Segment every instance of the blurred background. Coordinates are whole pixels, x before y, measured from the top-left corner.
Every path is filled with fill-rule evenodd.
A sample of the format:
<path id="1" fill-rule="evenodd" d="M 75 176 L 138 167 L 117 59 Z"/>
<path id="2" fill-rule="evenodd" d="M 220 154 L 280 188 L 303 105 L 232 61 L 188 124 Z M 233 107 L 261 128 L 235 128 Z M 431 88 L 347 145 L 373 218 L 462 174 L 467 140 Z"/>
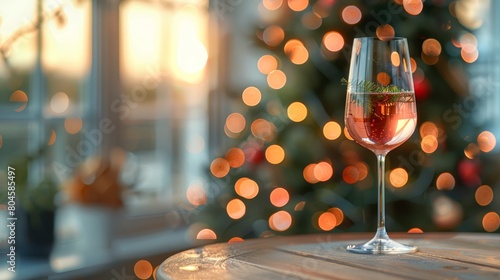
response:
<path id="1" fill-rule="evenodd" d="M 496 139 L 500 132 L 500 57 L 495 52 L 500 46 L 493 30 L 500 28 L 500 2 L 488 0 L 211 0 L 1 0 L 0 5 L 0 142 L 1 218 L 7 224 L 17 217 L 15 231 L 3 226 L 0 232 L 1 253 L 9 261 L 10 239 L 15 239 L 16 273 L 8 272 L 9 262 L 3 262 L 0 279 L 136 279 L 152 279 L 154 268 L 174 252 L 209 242 L 236 242 L 253 238 L 306 233 L 376 231 L 376 180 L 375 155 L 352 141 L 343 124 L 346 88 L 340 80 L 347 77 L 353 37 L 370 36 L 408 38 L 418 111 L 418 125 L 411 139 L 388 155 L 386 162 L 386 213 L 389 232 L 500 232 L 500 159 Z"/>

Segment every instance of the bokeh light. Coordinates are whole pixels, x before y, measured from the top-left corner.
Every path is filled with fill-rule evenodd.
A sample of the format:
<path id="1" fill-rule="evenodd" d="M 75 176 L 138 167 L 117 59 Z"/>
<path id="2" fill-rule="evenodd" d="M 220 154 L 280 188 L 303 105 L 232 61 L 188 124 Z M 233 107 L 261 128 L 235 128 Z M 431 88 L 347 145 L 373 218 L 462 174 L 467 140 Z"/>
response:
<path id="1" fill-rule="evenodd" d="M 266 28 L 263 33 L 263 39 L 266 44 L 272 47 L 274 47 L 278 46 L 282 42 L 285 37 L 285 34 L 283 30 L 280 26 L 276 25 L 271 25 Z"/>
<path id="2" fill-rule="evenodd" d="M 244 239 L 240 237 L 232 237 L 232 238 L 228 240 L 228 244 L 237 243 L 244 242 Z"/>
<path id="3" fill-rule="evenodd" d="M 11 102 L 15 103 L 19 103 L 18 107 L 14 109 L 16 112 L 20 112 L 24 110 L 27 106 L 28 102 L 28 97 L 26 93 L 24 91 L 20 90 L 16 90 L 10 95 L 9 100 Z"/>
<path id="4" fill-rule="evenodd" d="M 56 130 L 52 129 L 49 137 L 48 145 L 50 146 L 54 144 L 56 140 L 57 136 L 55 131 Z M 1 146 L 1 138 L 0 140 L 0 148 Z"/>
<path id="5" fill-rule="evenodd" d="M 188 187 L 188 188 L 186 192 L 186 197 L 187 199 L 192 205 L 197 206 L 204 205 L 207 201 L 207 197 L 204 188 L 198 184 L 193 184 Z"/>
<path id="6" fill-rule="evenodd" d="M 358 181 L 364 180 L 368 175 L 368 166 L 366 163 L 359 161 L 360 162 L 356 162 L 355 165 L 358 170 Z"/>
<path id="7" fill-rule="evenodd" d="M 455 179 L 453 175 L 451 173 L 445 172 L 446 173 L 441 173 L 438 177 L 436 181 L 436 186 L 438 190 L 446 191 L 451 190 L 455 187 Z"/>
<path id="8" fill-rule="evenodd" d="M 277 69 L 278 65 L 278 61 L 277 60 L 274 56 L 270 55 L 263 55 L 258 61 L 257 65 L 258 69 L 261 73 L 266 74 L 266 75 L 273 71 Z"/>
<path id="9" fill-rule="evenodd" d="M 153 268 L 150 262 L 146 260 L 140 260 L 136 262 L 134 266 L 134 272 L 136 276 L 140 279 L 149 279 L 151 276 L 153 272 Z"/>
<path id="10" fill-rule="evenodd" d="M 324 231 L 329 231 L 333 229 L 337 224 L 336 216 L 333 213 L 329 212 L 325 212 L 321 214 L 318 219 L 318 227 Z"/>
<path id="11" fill-rule="evenodd" d="M 299 45 L 292 48 L 292 50 L 288 53 L 288 57 L 289 57 L 291 62 L 297 65 L 299 65 L 303 64 L 307 61 L 309 57 L 309 53 L 307 49 L 306 49 L 304 45 Z"/>
<path id="12" fill-rule="evenodd" d="M 377 82 L 383 86 L 385 86 L 389 85 L 391 81 L 391 77 L 385 72 L 379 72 L 377 75 Z"/>
<path id="13" fill-rule="evenodd" d="M 421 137 L 423 138 L 429 135 L 431 135 L 435 137 L 436 138 L 438 137 L 439 133 L 437 126 L 432 122 L 426 121 L 428 122 L 424 122 L 420 127 L 419 132 Z"/>
<path id="14" fill-rule="evenodd" d="M 351 5 L 350 6 L 346 6 L 342 11 L 342 19 L 343 19 L 345 23 L 352 25 L 356 24 L 361 20 L 362 14 L 360 10 L 357 6 Z"/>
<path id="15" fill-rule="evenodd" d="M 461 56 L 464 61 L 468 63 L 472 63 L 476 61 L 478 59 L 479 53 L 477 49 L 471 52 L 468 52 L 464 50 L 466 49 L 462 49 L 461 52 Z"/>
<path id="16" fill-rule="evenodd" d="M 67 133 L 72 134 L 77 134 L 82 129 L 83 123 L 81 118 L 77 117 L 75 118 L 66 118 L 64 122 L 64 127 Z"/>
<path id="17" fill-rule="evenodd" d="M 345 182 L 349 184 L 353 184 L 357 182 L 359 179 L 359 173 L 358 168 L 357 168 L 354 166 L 348 166 L 346 167 L 345 167 L 342 173 L 342 177 Z"/>
<path id="18" fill-rule="evenodd" d="M 429 56 L 439 56 L 441 53 L 442 49 L 441 45 L 436 39 L 430 38 L 424 41 L 422 45 L 422 49 L 423 53 Z"/>
<path id="19" fill-rule="evenodd" d="M 295 48 L 303 46 L 302 47 L 305 45 L 299 40 L 297 39 L 292 39 L 288 41 L 287 42 L 284 46 L 284 51 L 287 56 L 288 56 L 292 53 Z"/>
<path id="20" fill-rule="evenodd" d="M 315 177 L 314 172 L 314 170 L 317 164 L 315 163 L 313 163 L 306 166 L 303 171 L 303 176 L 306 181 L 307 182 L 313 184 L 317 183 L 320 181 Z"/>
<path id="21" fill-rule="evenodd" d="M 434 223 L 438 229 L 443 230 L 452 230 L 456 228 L 460 224 L 462 220 L 464 211 L 460 203 L 457 202 L 444 195 L 436 197 L 433 201 L 433 209 L 432 218 Z"/>
<path id="22" fill-rule="evenodd" d="M 329 180 L 333 175 L 334 170 L 331 164 L 327 162 L 323 161 L 324 162 L 320 162 L 314 166 L 313 172 L 315 179 L 321 182 L 325 182 Z"/>
<path id="23" fill-rule="evenodd" d="M 57 92 L 51 97 L 50 102 L 50 107 L 54 113 L 61 114 L 59 113 L 64 113 L 68 109 L 70 101 L 68 96 L 66 93 L 62 92 Z"/>
<path id="24" fill-rule="evenodd" d="M 404 186 L 405 186 L 408 181 L 409 176 L 406 170 L 402 168 L 396 168 L 392 170 L 389 175 L 389 180 L 392 186 L 396 188 L 400 188 Z"/>
<path id="25" fill-rule="evenodd" d="M 395 67 L 399 67 L 401 62 L 399 53 L 395 51 L 391 53 L 391 62 Z"/>
<path id="26" fill-rule="evenodd" d="M 483 131 L 478 135 L 477 140 L 478 145 L 480 150 L 483 152 L 490 152 L 495 148 L 496 144 L 496 139 L 494 135 L 494 134 L 489 131 Z"/>
<path id="27" fill-rule="evenodd" d="M 230 170 L 230 166 L 227 160 L 223 158 L 217 158 L 212 161 L 212 162 L 210 166 L 210 170 L 213 176 L 214 176 L 218 178 L 222 178 L 226 176 L 229 172 Z"/>
<path id="28" fill-rule="evenodd" d="M 352 141 L 354 140 L 350 134 L 349 133 L 347 127 L 344 127 L 344 134 L 347 139 Z"/>
<path id="29" fill-rule="evenodd" d="M 213 240 L 217 239 L 217 235 L 216 234 L 213 230 L 206 228 L 199 231 L 196 237 L 197 240 Z"/>
<path id="30" fill-rule="evenodd" d="M 287 211 L 281 210 L 271 215 L 269 219 L 269 224 L 270 228 L 276 231 L 283 231 L 288 230 L 292 223 L 292 216 Z"/>
<path id="31" fill-rule="evenodd" d="M 307 28 L 311 30 L 315 30 L 319 28 L 320 27 L 322 23 L 322 19 L 317 13 L 313 12 L 309 12 L 304 14 L 301 19 L 302 24 Z"/>
<path id="32" fill-rule="evenodd" d="M 287 190 L 283 188 L 279 187 L 277 188 L 275 188 L 270 194 L 270 200 L 272 205 L 276 207 L 282 207 L 286 205 L 289 202 L 290 196 Z"/>
<path id="33" fill-rule="evenodd" d="M 430 154 L 436 151 L 438 147 L 438 142 L 437 138 L 433 135 L 426 135 L 421 141 L 421 148 L 425 153 Z"/>
<path id="34" fill-rule="evenodd" d="M 226 152 L 225 157 L 231 168 L 238 168 L 242 166 L 244 164 L 245 160 L 245 155 L 243 151 L 239 148 L 231 148 Z"/>
<path id="35" fill-rule="evenodd" d="M 417 63 L 415 59 L 411 58 L 410 59 L 410 64 L 412 73 L 414 73 L 417 69 Z M 405 65 L 406 67 L 406 62 Z"/>
<path id="36" fill-rule="evenodd" d="M 276 10 L 280 8 L 282 6 L 283 0 L 263 0 L 263 4 L 266 9 L 271 10 Z"/>
<path id="37" fill-rule="evenodd" d="M 298 12 L 302 11 L 306 9 L 309 3 L 309 1 L 307 0 L 288 0 L 288 5 L 290 9 L 296 12 Z"/>
<path id="38" fill-rule="evenodd" d="M 275 125 L 263 119 L 256 119 L 251 125 L 251 129 L 252 135 L 259 139 L 260 139 L 267 142 L 272 141 L 276 136 L 276 129 Z"/>
<path id="39" fill-rule="evenodd" d="M 394 38 L 395 34 L 395 31 L 393 27 L 389 24 L 384 24 L 379 26 L 378 26 L 376 30 L 376 36 L 381 40 L 388 40 Z"/>
<path id="40" fill-rule="evenodd" d="M 494 196 L 493 191 L 491 187 L 487 185 L 480 185 L 476 190 L 475 195 L 475 199 L 479 206 L 485 206 L 489 205 L 492 201 Z"/>
<path id="41" fill-rule="evenodd" d="M 419 234 L 423 233 L 423 230 L 419 228 L 410 228 L 412 229 L 408 230 L 408 233 Z"/>
<path id="42" fill-rule="evenodd" d="M 285 156 L 285 152 L 283 148 L 281 146 L 277 145 L 272 145 L 268 147 L 265 152 L 265 156 L 268 162 L 272 164 L 278 164 L 282 162 L 284 160 Z"/>
<path id="43" fill-rule="evenodd" d="M 228 202 L 226 207 L 226 211 L 229 217 L 236 220 L 241 218 L 245 215 L 246 211 L 246 207 L 244 203 L 239 199 L 235 198 Z"/>
<path id="44" fill-rule="evenodd" d="M 335 140 L 339 138 L 342 133 L 342 129 L 340 125 L 337 122 L 333 121 L 328 121 L 323 127 L 323 133 L 326 139 L 331 140 Z"/>
<path id="45" fill-rule="evenodd" d="M 304 120 L 307 116 L 308 111 L 306 106 L 302 103 L 300 102 L 294 102 L 288 106 L 287 110 L 287 114 L 290 119 L 291 120 L 295 122 L 300 122 Z"/>
<path id="46" fill-rule="evenodd" d="M 238 179 L 235 184 L 235 190 L 237 194 L 244 198 L 248 199 L 252 199 L 256 197 L 259 192 L 259 187 L 257 183 L 253 180 L 246 177 L 241 177 L 243 178 Z"/>
<path id="47" fill-rule="evenodd" d="M 460 36 L 459 41 L 459 47 L 461 47 L 463 51 L 467 53 L 471 53 L 477 50 L 478 42 L 477 38 L 471 33 L 467 32 Z"/>
<path id="48" fill-rule="evenodd" d="M 239 113 L 232 113 L 226 118 L 226 122 L 225 125 L 230 132 L 237 134 L 242 132 L 246 125 L 246 121 L 243 115 Z"/>
<path id="49" fill-rule="evenodd" d="M 343 36 L 339 33 L 334 31 L 330 31 L 324 35 L 322 42 L 326 49 L 332 52 L 337 52 L 341 50 L 344 46 L 344 40 Z"/>
<path id="50" fill-rule="evenodd" d="M 294 211 L 302 211 L 304 208 L 306 204 L 306 202 L 304 201 L 300 201 L 302 202 L 298 202 L 294 207 Z"/>
<path id="51" fill-rule="evenodd" d="M 245 89 L 242 94 L 242 99 L 244 103 L 248 106 L 255 106 L 259 104 L 261 100 L 261 92 L 256 87 L 250 86 Z"/>
<path id="52" fill-rule="evenodd" d="M 411 15 L 416 15 L 420 14 L 423 9 L 423 4 L 422 0 L 403 0 L 403 6 L 406 12 Z"/>
<path id="53" fill-rule="evenodd" d="M 473 143 L 469 143 L 464 150 L 464 154 L 467 158 L 472 159 L 476 157 L 480 152 L 480 151 L 479 147 L 475 144 Z"/>
<path id="54" fill-rule="evenodd" d="M 485 214 L 482 220 L 482 225 L 485 231 L 489 232 L 493 232 L 497 230 L 500 226 L 500 217 L 497 213 L 493 212 L 489 212 Z"/>
<path id="55" fill-rule="evenodd" d="M 287 79 L 287 78 L 284 72 L 280 70 L 274 70 L 269 73 L 267 77 L 267 82 L 269 86 L 270 87 L 277 90 L 282 88 L 285 86 Z"/>
<path id="56" fill-rule="evenodd" d="M 338 226 L 343 222 L 344 218 L 344 214 L 343 211 L 339 208 L 338 207 L 334 207 L 327 210 L 335 216 L 336 220 L 336 225 L 334 226 Z"/>

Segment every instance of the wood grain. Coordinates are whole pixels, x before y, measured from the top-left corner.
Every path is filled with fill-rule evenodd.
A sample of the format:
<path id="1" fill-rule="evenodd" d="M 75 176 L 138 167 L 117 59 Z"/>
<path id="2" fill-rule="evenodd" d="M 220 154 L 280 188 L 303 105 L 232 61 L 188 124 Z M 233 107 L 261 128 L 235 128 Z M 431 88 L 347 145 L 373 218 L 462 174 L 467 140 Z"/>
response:
<path id="1" fill-rule="evenodd" d="M 173 256 L 163 262 L 157 271 L 157 279 L 390 279 L 500 279 L 500 235 L 496 234 L 435 233 L 417 234 L 391 234 L 392 238 L 402 243 L 419 246 L 419 251 L 411 254 L 395 255 L 363 255 L 346 252 L 345 247 L 349 244 L 359 243 L 371 238 L 371 234 L 350 233 L 352 234 L 334 234 L 308 235 L 248 240 L 244 242 L 230 244 L 222 243 L 209 245 L 189 250 Z"/>

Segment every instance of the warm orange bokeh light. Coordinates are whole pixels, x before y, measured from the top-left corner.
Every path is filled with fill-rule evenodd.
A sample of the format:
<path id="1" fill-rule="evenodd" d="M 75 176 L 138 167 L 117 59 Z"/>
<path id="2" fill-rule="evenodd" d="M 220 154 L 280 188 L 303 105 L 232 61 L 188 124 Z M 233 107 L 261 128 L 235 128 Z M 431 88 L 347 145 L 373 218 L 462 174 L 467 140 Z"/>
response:
<path id="1" fill-rule="evenodd" d="M 260 139 L 267 142 L 271 141 L 275 138 L 276 134 L 276 127 L 271 123 L 263 119 L 256 119 L 251 125 L 251 129 L 252 135 L 259 139 Z"/>
<path id="2" fill-rule="evenodd" d="M 381 40 L 387 40 L 392 39 L 395 35 L 395 31 L 393 27 L 389 24 L 384 24 L 379 26 L 378 26 L 376 30 L 376 36 Z"/>
<path id="3" fill-rule="evenodd" d="M 246 121 L 243 115 L 239 113 L 231 113 L 226 119 L 226 126 L 229 131 L 236 134 L 242 132 L 246 125 Z"/>
<path id="4" fill-rule="evenodd" d="M 264 55 L 259 59 L 257 64 L 258 70 L 262 73 L 267 75 L 268 74 L 274 70 L 276 70 L 278 66 L 278 62 L 276 58 L 274 56 L 270 55 Z"/>
<path id="5" fill-rule="evenodd" d="M 347 127 L 344 127 L 344 135 L 345 135 L 347 139 L 352 141 L 354 140 L 350 134 L 349 133 Z"/>
<path id="6" fill-rule="evenodd" d="M 244 242 L 244 239 L 240 237 L 234 237 L 228 240 L 228 244 L 237 243 Z"/>
<path id="7" fill-rule="evenodd" d="M 404 186 L 408 181 L 409 176 L 406 170 L 402 168 L 397 168 L 393 170 L 392 170 L 389 175 L 389 180 L 392 186 L 396 188 L 400 188 Z"/>
<path id="8" fill-rule="evenodd" d="M 433 135 L 426 135 L 421 141 L 421 150 L 428 154 L 432 153 L 436 151 L 438 147 L 438 142 L 437 138 Z"/>
<path id="9" fill-rule="evenodd" d="M 417 64 L 415 59 L 411 58 L 410 59 L 410 64 L 412 73 L 414 73 L 417 69 Z M 405 64 L 406 66 L 406 63 Z"/>
<path id="10" fill-rule="evenodd" d="M 294 47 L 288 55 L 290 59 L 291 62 L 297 65 L 299 65 L 303 64 L 307 61 L 309 57 L 309 53 L 305 46 L 302 45 Z"/>
<path id="11" fill-rule="evenodd" d="M 368 165 L 366 163 L 362 162 L 356 162 L 355 165 L 358 170 L 358 172 L 359 176 L 358 181 L 364 180 L 368 175 Z"/>
<path id="12" fill-rule="evenodd" d="M 342 177 L 345 182 L 349 184 L 353 184 L 356 183 L 359 179 L 359 173 L 358 169 L 354 166 L 349 166 L 345 167 L 342 173 Z"/>
<path id="13" fill-rule="evenodd" d="M 438 190 L 444 190 L 444 191 L 448 190 L 452 190 L 455 186 L 455 179 L 453 175 L 447 172 L 446 172 L 439 175 L 436 181 L 436 186 Z"/>
<path id="14" fill-rule="evenodd" d="M 246 211 L 246 207 L 244 203 L 239 199 L 235 198 L 227 203 L 226 210 L 227 213 L 229 217 L 236 220 L 241 218 L 245 215 Z"/>
<path id="15" fill-rule="evenodd" d="M 379 72 L 377 75 L 377 82 L 382 85 L 385 86 L 389 85 L 391 81 L 390 75 L 384 72 Z"/>
<path id="16" fill-rule="evenodd" d="M 437 126 L 433 123 L 428 121 L 426 122 L 424 122 L 420 127 L 419 132 L 421 137 L 423 138 L 426 136 L 431 135 L 437 138 L 439 133 L 438 130 Z"/>
<path id="17" fill-rule="evenodd" d="M 391 53 L 391 62 L 395 67 L 399 67 L 401 62 L 400 56 L 398 52 L 395 51 Z"/>
<path id="18" fill-rule="evenodd" d="M 218 178 L 222 178 L 226 176 L 229 172 L 230 170 L 230 166 L 227 160 L 223 158 L 217 158 L 213 160 L 210 166 L 210 170 L 213 175 L 214 176 Z"/>
<path id="19" fill-rule="evenodd" d="M 192 205 L 197 206 L 204 205 L 207 201 L 207 199 L 205 191 L 203 187 L 197 184 L 192 184 L 194 185 L 189 186 L 186 192 L 186 197 L 187 199 Z"/>
<path id="20" fill-rule="evenodd" d="M 475 193 L 475 199 L 477 203 L 481 206 L 485 206 L 489 205 L 492 201 L 494 196 L 493 191 L 491 187 L 487 185 L 483 185 L 479 187 L 478 187 Z"/>
<path id="21" fill-rule="evenodd" d="M 343 221 L 344 217 L 344 213 L 343 212 L 340 208 L 334 207 L 327 210 L 335 216 L 336 220 L 336 226 L 340 225 Z"/>
<path id="22" fill-rule="evenodd" d="M 422 0 L 403 0 L 403 6 L 406 12 L 411 15 L 416 15 L 420 14 L 423 9 L 423 4 Z"/>
<path id="23" fill-rule="evenodd" d="M 288 229 L 291 226 L 292 222 L 292 216 L 287 211 L 281 210 L 271 215 L 269 219 L 269 224 L 270 228 L 276 231 L 284 231 Z"/>
<path id="24" fill-rule="evenodd" d="M 268 162 L 272 164 L 278 164 L 282 162 L 284 160 L 285 156 L 285 152 L 283 148 L 281 146 L 277 145 L 272 145 L 268 147 L 265 152 L 265 156 Z"/>
<path id="25" fill-rule="evenodd" d="M 153 272 L 153 268 L 150 262 L 146 260 L 140 260 L 136 262 L 134 266 L 134 272 L 136 276 L 140 279 L 149 279 L 151 276 Z"/>
<path id="26" fill-rule="evenodd" d="M 242 95 L 242 99 L 244 103 L 248 106 L 255 106 L 259 104 L 261 100 L 261 92 L 256 87 L 250 86 L 252 87 L 248 87 L 243 91 Z"/>
<path id="27" fill-rule="evenodd" d="M 315 30 L 320 27 L 322 23 L 322 19 L 317 13 L 313 12 L 309 12 L 309 13 L 304 14 L 301 19 L 302 24 L 307 28 L 311 30 Z"/>
<path id="28" fill-rule="evenodd" d="M 302 211 L 304 208 L 306 204 L 306 202 L 304 201 L 300 201 L 302 202 L 298 202 L 294 207 L 294 211 Z"/>
<path id="29" fill-rule="evenodd" d="M 285 37 L 285 34 L 283 29 L 279 26 L 275 25 L 271 25 L 264 30 L 263 35 L 263 39 L 266 44 L 272 47 L 276 47 L 277 46 L 282 42 Z"/>
<path id="30" fill-rule="evenodd" d="M 16 90 L 10 95 L 9 100 L 11 102 L 20 103 L 20 105 L 15 109 L 13 109 L 17 112 L 20 112 L 24 110 L 26 107 L 28 103 L 28 97 L 26 93 L 20 90 Z"/>
<path id="31" fill-rule="evenodd" d="M 196 237 L 197 240 L 213 240 L 217 239 L 217 235 L 216 234 L 213 230 L 207 228 L 199 231 Z"/>
<path id="32" fill-rule="evenodd" d="M 236 183 L 235 184 L 235 190 L 237 194 L 244 198 L 248 199 L 252 199 L 256 197 L 259 192 L 259 187 L 257 183 L 253 180 L 245 177 L 241 177 L 243 178 L 238 179 Z"/>
<path id="33" fill-rule="evenodd" d="M 460 37 L 457 48 L 458 47 L 461 47 L 464 52 L 471 53 L 477 50 L 478 42 L 477 38 L 471 33 L 465 33 Z"/>
<path id="34" fill-rule="evenodd" d="M 267 82 L 269 86 L 270 87 L 277 90 L 282 88 L 285 86 L 287 79 L 287 78 L 284 72 L 280 70 L 274 70 L 269 73 L 267 77 Z"/>
<path id="35" fill-rule="evenodd" d="M 332 52 L 336 52 L 341 50 L 344 46 L 344 40 L 343 36 L 339 33 L 334 31 L 330 31 L 324 35 L 322 42 L 326 49 Z"/>
<path id="36" fill-rule="evenodd" d="M 288 5 L 291 10 L 298 12 L 302 11 L 306 9 L 309 3 L 309 1 L 307 0 L 288 0 Z"/>
<path id="37" fill-rule="evenodd" d="M 488 212 L 490 213 L 485 214 L 482 220 L 482 224 L 485 231 L 489 232 L 493 232 L 497 230 L 500 226 L 500 217 L 497 213 L 493 212 Z"/>
<path id="38" fill-rule="evenodd" d="M 464 153 L 467 158 L 472 159 L 476 157 L 480 152 L 480 151 L 479 147 L 475 144 L 473 143 L 469 143 L 464 150 Z"/>
<path id="39" fill-rule="evenodd" d="M 271 10 L 276 10 L 280 8 L 282 6 L 283 0 L 263 0 L 263 4 L 266 9 Z"/>
<path id="40" fill-rule="evenodd" d="M 423 230 L 419 228 L 410 228 L 412 229 L 408 230 L 408 233 L 416 233 L 418 234 L 423 233 Z"/>
<path id="41" fill-rule="evenodd" d="M 50 107 L 53 112 L 58 114 L 63 113 L 69 108 L 70 100 L 67 94 L 63 92 L 57 92 L 51 97 L 50 102 Z"/>
<path id="42" fill-rule="evenodd" d="M 52 129 L 50 135 L 48 143 L 49 146 L 53 145 L 55 143 L 57 136 L 55 130 Z M 0 148 L 1 146 L 1 140 L 0 142 Z"/>
<path id="43" fill-rule="evenodd" d="M 243 151 L 239 148 L 231 148 L 226 152 L 225 157 L 231 168 L 238 168 L 242 166 L 244 164 L 245 160 L 245 155 Z"/>
<path id="44" fill-rule="evenodd" d="M 321 214 L 318 219 L 318 227 L 324 231 L 329 231 L 333 229 L 337 224 L 336 216 L 333 213 L 329 212 L 325 212 Z"/>
<path id="45" fill-rule="evenodd" d="M 477 140 L 478 145 L 480 150 L 484 152 L 490 152 L 495 148 L 496 144 L 496 139 L 493 133 L 492 133 L 488 131 L 483 131 L 478 135 Z"/>
<path id="46" fill-rule="evenodd" d="M 276 188 L 271 192 L 270 197 L 271 204 L 275 206 L 276 207 L 282 207 L 286 205 L 289 201 L 290 196 L 287 190 L 283 188 L 279 187 L 277 188 Z"/>
<path id="47" fill-rule="evenodd" d="M 431 38 L 425 40 L 422 45 L 422 52 L 429 56 L 439 56 L 441 53 L 442 49 L 441 44 L 435 39 Z"/>
<path id="48" fill-rule="evenodd" d="M 300 102 L 294 102 L 288 106 L 287 110 L 287 114 L 290 119 L 291 120 L 295 122 L 300 122 L 304 120 L 307 116 L 308 111 L 306 106 L 302 103 Z"/>
<path id="49" fill-rule="evenodd" d="M 284 51 L 286 55 L 290 55 L 296 47 L 304 46 L 302 42 L 300 40 L 296 39 L 292 39 L 288 41 L 287 42 L 284 47 Z"/>
<path id="50" fill-rule="evenodd" d="M 326 139 L 331 140 L 335 140 L 339 138 L 342 133 L 342 129 L 341 127 L 337 122 L 333 121 L 330 121 L 324 125 L 323 128 L 323 133 Z"/>
<path id="51" fill-rule="evenodd" d="M 306 166 L 303 171 L 303 176 L 305 180 L 309 183 L 314 184 L 319 182 L 315 176 L 314 174 L 314 170 L 317 164 L 313 163 Z"/>
<path id="52" fill-rule="evenodd" d="M 360 10 L 357 6 L 351 5 L 350 6 L 346 6 L 342 11 L 342 19 L 348 24 L 352 25 L 356 24 L 361 20 L 362 14 Z"/>
<path id="53" fill-rule="evenodd" d="M 77 117 L 75 118 L 66 118 L 64 122 L 64 127 L 67 133 L 72 134 L 77 134 L 82 129 L 83 123 L 81 118 Z"/>
<path id="54" fill-rule="evenodd" d="M 464 61 L 468 63 L 472 63 L 476 61 L 478 59 L 479 53 L 477 49 L 473 51 L 469 52 L 465 51 L 465 49 L 462 49 L 461 52 L 461 56 Z"/>
<path id="55" fill-rule="evenodd" d="M 333 175 L 334 170 L 331 164 L 327 162 L 320 162 L 314 166 L 313 172 L 315 179 L 321 182 L 325 182 L 329 180 Z"/>

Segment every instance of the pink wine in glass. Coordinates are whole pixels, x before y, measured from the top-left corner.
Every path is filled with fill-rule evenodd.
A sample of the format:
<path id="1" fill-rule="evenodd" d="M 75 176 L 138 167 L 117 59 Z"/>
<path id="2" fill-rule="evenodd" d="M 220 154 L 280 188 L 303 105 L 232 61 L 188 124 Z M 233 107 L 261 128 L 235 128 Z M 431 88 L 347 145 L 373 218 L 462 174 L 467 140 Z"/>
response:
<path id="1" fill-rule="evenodd" d="M 354 140 L 361 145 L 378 154 L 386 154 L 393 149 L 405 142 L 412 134 L 416 126 L 417 116 L 414 95 L 412 92 L 386 92 L 368 93 L 348 93 L 346 104 L 350 105 L 346 107 L 346 125 L 349 133 Z"/>

